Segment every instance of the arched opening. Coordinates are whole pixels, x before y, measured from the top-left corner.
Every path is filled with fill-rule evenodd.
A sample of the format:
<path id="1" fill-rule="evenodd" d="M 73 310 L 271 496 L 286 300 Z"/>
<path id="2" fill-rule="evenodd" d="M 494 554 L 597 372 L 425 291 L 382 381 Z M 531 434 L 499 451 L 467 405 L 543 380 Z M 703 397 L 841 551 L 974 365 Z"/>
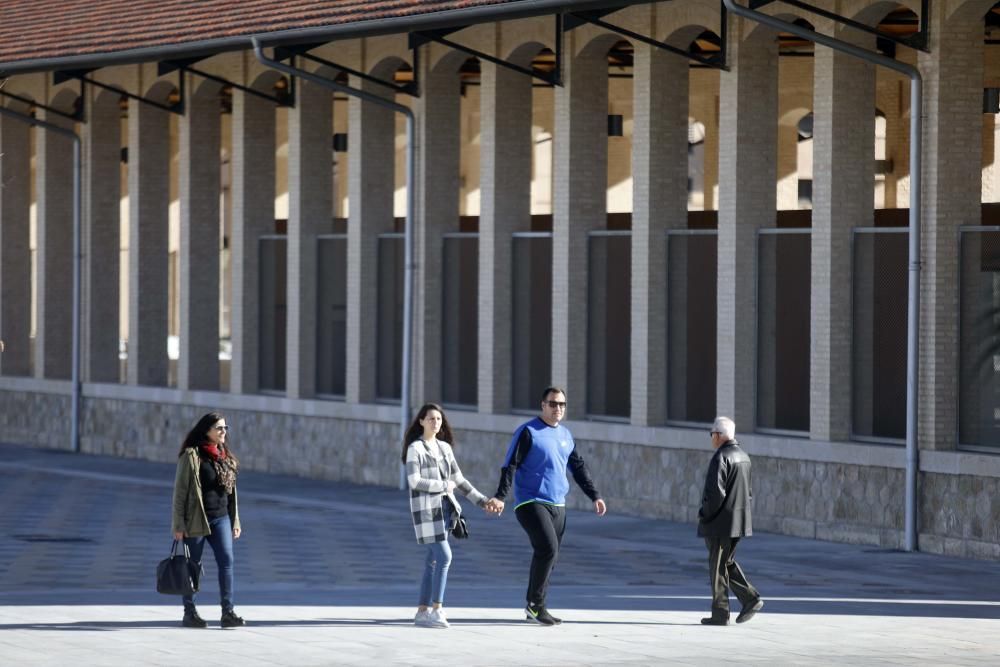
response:
<path id="1" fill-rule="evenodd" d="M 127 106 L 122 110 L 123 96 L 114 91 L 92 91 L 86 112 L 88 122 L 82 129 L 85 134 L 83 162 L 88 166 L 88 177 L 83 181 L 84 223 L 87 227 L 84 237 L 83 293 L 84 355 L 83 380 L 89 382 L 116 383 L 125 382 L 124 356 L 128 322 L 127 315 L 127 262 L 121 261 L 127 249 L 121 242 L 127 232 L 127 152 L 123 147 L 127 140 Z"/>
<path id="2" fill-rule="evenodd" d="M 348 237 L 350 150 L 349 96 L 339 93 L 330 95 L 329 109 L 332 115 L 330 160 L 331 169 L 329 224 L 324 220 L 318 231 L 317 242 L 318 261 L 316 275 L 316 297 L 317 301 L 315 385 L 316 395 L 321 398 L 343 400 L 347 393 L 347 369 Z M 318 73 L 343 85 L 350 85 L 350 78 L 345 72 L 334 72 L 321 68 Z"/>
<path id="3" fill-rule="evenodd" d="M 981 138 L 982 152 L 980 166 L 981 181 L 980 196 L 981 213 L 978 227 L 966 226 L 960 230 L 959 257 L 959 302 L 960 306 L 959 333 L 959 417 L 958 442 L 961 446 L 994 450 L 1000 442 L 1000 176 L 1000 64 L 1000 2 L 987 9 L 983 18 L 983 50 Z M 957 114 L 952 122 L 959 122 L 967 116 Z M 966 11 L 971 11 L 976 5 L 967 2 Z"/>
<path id="4" fill-rule="evenodd" d="M 605 52 L 606 68 L 606 127 L 594 127 L 595 131 L 606 131 L 605 168 L 606 191 L 605 202 L 606 221 L 603 228 L 591 229 L 588 236 L 589 285 L 588 293 L 587 413 L 598 418 L 629 419 L 631 410 L 631 358 L 630 354 L 631 308 L 631 237 L 633 202 L 632 149 L 634 111 L 633 79 L 634 65 L 634 47 L 625 40 L 613 43 Z M 594 81 L 591 86 L 601 86 L 602 82 Z"/>
<path id="5" fill-rule="evenodd" d="M 227 169 L 231 200 L 231 215 L 228 257 L 223 257 L 225 270 L 231 273 L 232 295 L 229 330 L 231 335 L 230 391 L 243 393 L 283 393 L 286 383 L 287 317 L 287 148 L 280 149 L 287 141 L 287 111 L 272 101 L 243 92 L 233 91 L 230 116 L 232 144 L 228 151 L 229 163 Z M 288 81 L 272 72 L 265 72 L 248 83 L 251 88 L 267 95 L 278 96 L 289 89 Z"/>
<path id="6" fill-rule="evenodd" d="M 468 57 L 458 68 L 459 93 L 458 106 L 458 185 L 455 206 L 457 220 L 442 234 L 442 275 L 441 396 L 446 405 L 473 410 L 478 402 L 478 395 L 479 230 L 481 202 L 480 166 L 481 98 L 482 70 L 480 60 Z"/>
<path id="7" fill-rule="evenodd" d="M 496 299 L 501 300 L 510 293 L 511 339 L 508 353 L 502 338 L 493 342 L 493 350 L 484 342 L 484 352 L 499 357 L 509 354 L 509 395 L 494 400 L 498 406 L 509 400 L 513 410 L 536 410 L 539 388 L 551 383 L 553 179 L 553 151 L 555 88 L 539 79 L 497 70 L 495 100 L 506 100 L 504 109 L 484 109 L 484 121 L 487 113 L 494 114 L 491 137 L 493 145 L 482 148 L 492 151 L 494 203 L 484 219 L 492 228 L 492 242 L 497 249 L 509 246 L 510 262 L 516 269 L 505 276 L 502 264 L 494 266 Z M 540 43 L 519 44 L 509 55 L 510 61 L 545 73 L 555 72 L 555 53 Z M 503 391 L 507 382 L 506 369 L 502 369 L 503 376 L 494 379 L 494 385 Z M 516 180 L 509 180 L 503 175 L 510 170 L 520 173 Z M 504 310 L 496 309 L 492 317 L 501 317 Z"/>
<path id="8" fill-rule="evenodd" d="M 686 159 L 687 191 L 686 215 L 678 221 L 669 223 L 665 240 L 666 340 L 666 422 L 682 425 L 710 422 L 716 415 L 716 314 L 719 136 L 719 70 L 693 61 L 685 62 L 672 60 L 676 56 L 669 56 L 672 68 L 686 68 L 687 98 L 672 121 L 686 124 L 686 151 L 675 158 L 664 155 L 662 159 Z M 717 58 L 721 51 L 721 41 L 715 33 L 696 24 L 676 30 L 667 41 L 704 59 Z M 655 301 L 649 308 L 655 312 Z"/>
<path id="9" fill-rule="evenodd" d="M 33 335 L 34 339 L 32 373 L 37 378 L 70 379 L 72 372 L 72 335 L 67 323 L 72 321 L 73 272 L 66 267 L 73 267 L 73 198 L 67 195 L 73 188 L 73 143 L 68 137 L 40 127 L 34 129 L 34 170 L 33 187 L 34 213 L 31 233 L 32 249 Z M 71 87 L 66 87 L 54 94 L 46 105 L 61 113 L 54 113 L 42 108 L 34 108 L 34 114 L 48 123 L 78 133 L 78 124 L 64 115 L 79 112 L 82 102 L 79 93 Z"/>
<path id="10" fill-rule="evenodd" d="M 780 32 L 777 39 L 777 90 L 775 166 L 776 187 L 774 221 L 758 231 L 756 249 L 757 257 L 757 325 L 756 428 L 763 432 L 808 432 L 810 427 L 810 377 L 812 254 L 813 117 L 811 111 L 814 107 L 814 44 L 789 33 Z M 784 17 L 797 26 L 812 30 L 812 25 L 803 18 Z"/>
<path id="11" fill-rule="evenodd" d="M 352 306 L 366 312 L 351 313 L 352 303 L 348 304 L 348 326 L 358 324 L 363 330 L 348 333 L 348 343 L 352 351 L 359 347 L 364 360 L 373 337 L 377 342 L 368 366 L 363 365 L 362 374 L 375 370 L 371 397 L 383 401 L 398 401 L 401 396 L 402 348 L 404 280 L 404 230 L 407 192 L 406 171 L 406 135 L 405 120 L 402 116 L 382 107 L 352 99 L 349 103 L 351 113 L 349 154 L 351 175 L 349 234 L 356 231 L 362 239 L 374 238 L 375 256 L 360 258 L 361 263 L 373 260 L 378 272 L 370 278 L 376 289 L 372 304 L 361 303 Z M 412 66 L 395 56 L 384 59 L 369 71 L 371 76 L 398 83 L 411 82 L 414 75 Z M 411 108 L 416 103 L 406 95 L 390 93 L 387 88 L 353 81 L 355 86 L 361 86 Z M 358 379 L 361 394 L 368 393 L 367 379 Z"/>
<path id="12" fill-rule="evenodd" d="M 906 329 L 899 324 L 906 321 L 908 273 L 908 236 L 903 228 L 907 225 L 909 188 L 909 81 L 898 73 L 880 67 L 875 69 L 875 95 L 871 109 L 872 137 L 870 158 L 873 163 L 872 222 L 857 223 L 852 231 L 852 316 L 851 431 L 853 439 L 901 442 L 905 434 L 906 384 Z M 858 19 L 875 25 L 880 32 L 903 39 L 918 31 L 919 20 L 912 10 L 902 5 L 885 4 L 870 6 Z M 890 40 L 877 38 L 872 45 L 882 54 L 913 65 L 917 64 L 917 51 Z"/>
<path id="13" fill-rule="evenodd" d="M 169 384 L 183 389 L 224 390 L 229 388 L 232 353 L 230 308 L 232 267 L 228 243 L 232 230 L 230 157 L 232 145 L 231 132 L 232 90 L 216 82 L 198 79 L 192 75 L 189 82 L 184 116 L 171 116 L 169 247 L 169 268 L 170 282 L 168 350 L 169 360 Z"/>
<path id="14" fill-rule="evenodd" d="M 689 108 L 690 112 L 688 164 L 689 180 L 689 211 L 718 211 L 718 119 L 719 73 L 717 69 L 691 62 L 689 66 Z M 703 30 L 688 46 L 690 52 L 703 58 L 719 57 L 721 50 L 721 38 L 711 30 Z M 714 216 L 698 216 L 691 221 L 695 227 L 715 226 Z"/>
<path id="15" fill-rule="evenodd" d="M 171 238 L 176 238 L 176 223 L 171 224 L 171 206 L 176 197 L 176 173 L 172 156 L 175 150 L 176 121 L 165 107 L 179 101 L 179 92 L 172 82 L 162 80 L 141 91 L 141 96 L 157 105 L 133 98 L 126 102 L 127 125 L 124 157 L 127 161 L 127 208 L 123 226 L 128 231 L 122 237 L 123 263 L 128 277 L 123 297 L 127 302 L 127 335 L 125 343 L 125 382 L 135 385 L 166 386 L 177 381 L 171 374 L 170 336 L 177 333 L 170 330 L 170 311 L 175 307 L 177 294 L 176 281 L 172 279 L 169 256 Z"/>
<path id="16" fill-rule="evenodd" d="M 777 227 L 809 227 L 810 214 L 796 214 L 788 212 L 812 209 L 813 149 L 812 134 L 814 83 L 814 44 L 789 33 L 778 33 L 778 84 L 779 88 L 777 166 Z M 813 29 L 813 25 L 801 17 L 791 21 L 800 28 Z"/>

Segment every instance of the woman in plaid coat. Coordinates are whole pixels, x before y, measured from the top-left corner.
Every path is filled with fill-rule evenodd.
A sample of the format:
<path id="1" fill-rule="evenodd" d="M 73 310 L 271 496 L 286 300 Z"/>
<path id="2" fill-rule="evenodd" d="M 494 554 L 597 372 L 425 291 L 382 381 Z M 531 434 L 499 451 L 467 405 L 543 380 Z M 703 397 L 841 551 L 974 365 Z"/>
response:
<path id="1" fill-rule="evenodd" d="M 411 515 L 418 543 L 428 545 L 418 609 L 414 620 L 416 625 L 424 627 L 447 628 L 448 624 L 442 605 L 448 572 L 452 556 L 448 538 L 461 513 L 461 508 L 454 495 L 456 489 L 477 505 L 489 511 L 496 511 L 485 495 L 476 490 L 464 477 L 455 459 L 452 448 L 453 438 L 450 427 L 441 408 L 434 404 L 424 404 L 407 430 L 403 445 L 402 459 L 405 464 L 410 496 Z"/>

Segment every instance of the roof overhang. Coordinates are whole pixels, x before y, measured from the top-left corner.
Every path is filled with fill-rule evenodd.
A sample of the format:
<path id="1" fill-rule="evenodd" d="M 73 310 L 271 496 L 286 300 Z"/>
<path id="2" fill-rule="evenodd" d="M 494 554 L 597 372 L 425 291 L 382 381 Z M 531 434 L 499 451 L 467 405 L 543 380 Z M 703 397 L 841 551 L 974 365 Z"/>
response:
<path id="1" fill-rule="evenodd" d="M 252 49 L 251 38 L 255 36 L 266 46 L 316 43 L 448 28 L 549 15 L 567 11 L 586 11 L 598 9 L 617 9 L 639 4 L 647 4 L 656 0 L 512 0 L 496 4 L 388 18 L 366 20 L 323 26 L 235 36 L 106 52 L 0 63 L 0 77 L 58 70 L 82 70 L 192 57 L 207 57 L 221 53 Z"/>

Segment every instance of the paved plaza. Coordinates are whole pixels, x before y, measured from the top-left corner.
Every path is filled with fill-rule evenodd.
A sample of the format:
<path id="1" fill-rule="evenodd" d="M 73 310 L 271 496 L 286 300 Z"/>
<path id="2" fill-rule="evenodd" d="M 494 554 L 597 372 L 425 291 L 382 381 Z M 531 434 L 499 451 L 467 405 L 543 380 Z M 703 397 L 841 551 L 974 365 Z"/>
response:
<path id="1" fill-rule="evenodd" d="M 1000 568 L 997 564 L 760 534 L 740 544 L 740 561 L 767 601 L 764 610 L 748 624 L 719 628 L 699 625 L 709 605 L 705 550 L 692 525 L 617 516 L 613 497 L 606 518 L 570 511 L 568 530 L 549 596 L 550 608 L 566 620 L 561 627 L 545 628 L 525 624 L 521 611 L 530 555 L 527 540 L 510 511 L 498 520 L 470 507 L 471 539 L 456 544 L 446 600 L 451 630 L 417 629 L 411 624 L 423 552 L 414 540 L 403 491 L 248 472 L 240 476 L 240 506 L 244 535 L 236 544 L 236 604 L 248 627 L 220 631 L 215 565 L 206 547 L 206 577 L 198 608 L 211 624 L 207 631 L 180 628 L 180 600 L 154 593 L 154 566 L 168 552 L 172 465 L 0 445 L 0 665 L 173 665 L 198 663 L 232 665 L 721 665 L 1000 665 Z M 488 493 L 496 480 L 472 480 Z"/>

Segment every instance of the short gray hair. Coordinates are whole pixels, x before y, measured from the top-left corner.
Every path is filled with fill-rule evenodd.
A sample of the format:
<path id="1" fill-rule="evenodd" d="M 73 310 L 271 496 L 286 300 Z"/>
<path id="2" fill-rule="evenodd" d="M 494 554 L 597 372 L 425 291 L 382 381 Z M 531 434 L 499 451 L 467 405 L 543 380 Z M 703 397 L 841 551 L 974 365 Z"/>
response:
<path id="1" fill-rule="evenodd" d="M 720 434 L 726 441 L 735 439 L 735 424 L 732 419 L 724 416 L 720 416 L 715 419 L 711 430 Z"/>

